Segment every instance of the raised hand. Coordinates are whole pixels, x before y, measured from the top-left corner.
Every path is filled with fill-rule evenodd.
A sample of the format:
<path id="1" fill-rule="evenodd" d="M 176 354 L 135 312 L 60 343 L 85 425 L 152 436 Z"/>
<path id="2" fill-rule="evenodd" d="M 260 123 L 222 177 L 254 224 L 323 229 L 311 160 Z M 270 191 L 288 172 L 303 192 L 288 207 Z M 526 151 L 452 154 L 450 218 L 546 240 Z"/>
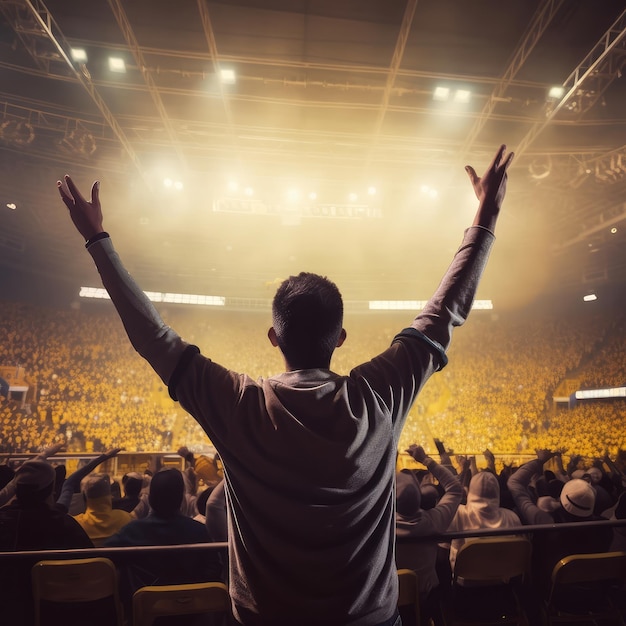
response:
<path id="1" fill-rule="evenodd" d="M 103 456 L 107 458 L 112 458 L 118 455 L 120 451 L 124 450 L 123 449 L 122 447 L 116 447 L 118 448 L 113 448 L 106 451 Z"/>
<path id="2" fill-rule="evenodd" d="M 65 444 L 64 442 L 58 442 L 53 444 L 46 448 L 41 452 L 41 456 L 47 459 L 48 458 L 55 455 L 64 448 Z"/>
<path id="3" fill-rule="evenodd" d="M 514 155 L 511 151 L 505 158 L 506 146 L 501 145 L 493 160 L 481 178 L 478 176 L 472 166 L 468 165 L 465 167 L 477 198 L 480 202 L 479 208 L 474 221 L 474 225 L 479 225 L 493 230 L 506 192 L 507 171 Z"/>
<path id="4" fill-rule="evenodd" d="M 423 463 L 427 456 L 423 447 L 415 444 L 412 444 L 406 451 L 414 460 L 418 462 Z"/>
<path id="5" fill-rule="evenodd" d="M 538 449 L 536 450 L 537 458 L 543 463 L 545 463 L 556 455 L 556 452 L 546 449 Z"/>
<path id="6" fill-rule="evenodd" d="M 91 200 L 87 201 L 83 196 L 74 183 L 69 175 L 65 175 L 64 182 L 57 180 L 57 187 L 64 203 L 70 212 L 70 216 L 75 226 L 79 232 L 87 241 L 99 233 L 103 232 L 103 220 L 99 197 L 99 181 L 94 182 L 91 189 Z"/>

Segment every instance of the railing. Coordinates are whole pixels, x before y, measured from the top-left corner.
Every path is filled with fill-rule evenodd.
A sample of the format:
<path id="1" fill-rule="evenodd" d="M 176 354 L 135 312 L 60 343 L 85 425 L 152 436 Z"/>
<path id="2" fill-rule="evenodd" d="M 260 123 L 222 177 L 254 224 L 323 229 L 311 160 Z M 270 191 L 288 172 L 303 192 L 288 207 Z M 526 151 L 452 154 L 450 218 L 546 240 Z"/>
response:
<path id="1" fill-rule="evenodd" d="M 64 550 L 14 551 L 0 551 L 0 566 L 6 563 L 26 558 L 48 559 L 105 556 L 116 562 L 134 554 L 203 551 L 225 551 L 229 545 L 225 542 L 216 543 L 188 544 L 161 546 L 107 547 Z M 606 520 L 552 524 L 530 525 L 493 529 L 477 529 L 433 534 L 425 536 L 410 538 L 398 538 L 399 543 L 421 543 L 433 541 L 444 542 L 459 538 L 528 534 L 540 533 L 558 530 L 563 531 L 585 528 L 606 527 L 626 527 L 626 519 L 622 520 Z"/>

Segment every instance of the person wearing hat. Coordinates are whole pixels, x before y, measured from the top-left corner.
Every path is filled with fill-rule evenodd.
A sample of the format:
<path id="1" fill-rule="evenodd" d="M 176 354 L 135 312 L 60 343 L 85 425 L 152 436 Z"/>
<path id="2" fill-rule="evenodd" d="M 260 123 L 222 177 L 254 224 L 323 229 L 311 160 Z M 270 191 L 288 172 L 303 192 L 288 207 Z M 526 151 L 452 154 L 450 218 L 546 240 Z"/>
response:
<path id="1" fill-rule="evenodd" d="M 56 549 L 87 548 L 94 546 L 77 522 L 63 511 L 55 506 L 53 492 L 56 475 L 53 467 L 44 460 L 25 461 L 17 470 L 15 476 L 15 501 L 0 509 L 0 546 L 2 550 L 14 551 Z"/>
<path id="2" fill-rule="evenodd" d="M 398 569 L 407 568 L 417 572 L 420 596 L 421 623 L 427 623 L 433 617 L 440 624 L 436 609 L 438 603 L 436 590 L 439 584 L 436 568 L 438 545 L 437 541 L 423 542 L 410 542 L 411 538 L 421 537 L 438 534 L 446 531 L 456 512 L 464 493 L 463 487 L 458 479 L 451 471 L 428 456 L 420 445 L 413 444 L 406 451 L 414 460 L 424 465 L 437 480 L 445 493 L 435 505 L 427 510 L 422 507 L 422 493 L 414 473 L 410 470 L 403 470 L 396 475 L 396 564 Z"/>
<path id="3" fill-rule="evenodd" d="M 578 478 L 573 478 L 564 484 L 559 496 L 559 506 L 550 511 L 542 510 L 531 494 L 529 485 L 533 477 L 541 474 L 545 463 L 559 453 L 546 450 L 538 450 L 536 459 L 521 466 L 508 480 L 508 486 L 523 524 L 534 525 L 591 521 L 607 519 L 594 514 L 596 492 L 588 481 Z M 552 570 L 559 560 L 571 554 L 602 552 L 609 550 L 613 533 L 610 527 L 571 529 L 535 533 L 533 539 L 533 558 L 534 578 L 546 593 L 549 589 Z"/>
<path id="4" fill-rule="evenodd" d="M 2 465 L 4 475 L 7 479 L 0 490 L 0 507 L 11 501 L 15 495 L 17 478 L 14 471 L 6 465 Z M 65 444 L 62 442 L 58 442 L 46 448 L 35 457 L 31 461 L 46 461 L 49 457 L 53 456 L 62 449 Z"/>
<path id="5" fill-rule="evenodd" d="M 75 520 L 65 512 L 55 506 L 53 493 L 56 474 L 52 466 L 43 460 L 26 461 L 17 470 L 15 476 L 15 500 L 0 509 L 0 550 L 5 551 L 61 550 L 81 548 L 93 548 L 93 544 L 85 532 Z M 41 558 L 27 559 L 23 558 L 18 561 L 12 562 L 10 566 L 0 567 L 0 600 L 2 604 L 2 624 L 23 624 L 32 623 L 32 608 L 33 604 L 31 596 L 30 571 L 35 562 Z"/>

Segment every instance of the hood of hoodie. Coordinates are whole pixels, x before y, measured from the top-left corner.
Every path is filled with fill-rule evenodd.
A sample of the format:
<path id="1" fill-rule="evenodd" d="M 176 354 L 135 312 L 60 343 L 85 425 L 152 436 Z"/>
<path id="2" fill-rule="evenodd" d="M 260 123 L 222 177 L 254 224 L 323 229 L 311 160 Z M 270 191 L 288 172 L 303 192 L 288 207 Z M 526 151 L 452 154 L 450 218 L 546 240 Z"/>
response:
<path id="1" fill-rule="evenodd" d="M 496 476 L 490 472 L 484 471 L 473 476 L 470 482 L 465 512 L 474 527 L 496 527 L 500 526 L 502 518 L 502 513 L 500 507 L 500 487 Z"/>

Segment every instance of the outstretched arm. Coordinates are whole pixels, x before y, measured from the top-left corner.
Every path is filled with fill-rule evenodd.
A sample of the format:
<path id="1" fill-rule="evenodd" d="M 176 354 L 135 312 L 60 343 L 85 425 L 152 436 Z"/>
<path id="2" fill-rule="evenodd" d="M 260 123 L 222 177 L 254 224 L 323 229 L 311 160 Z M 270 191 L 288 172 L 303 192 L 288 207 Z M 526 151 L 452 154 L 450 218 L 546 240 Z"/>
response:
<path id="1" fill-rule="evenodd" d="M 470 165 L 466 169 L 475 193 L 480 202 L 471 228 L 467 230 L 461 246 L 438 288 L 421 313 L 413 321 L 412 328 L 418 331 L 427 339 L 440 355 L 439 370 L 446 362 L 445 352 L 450 342 L 453 328 L 463 324 L 469 313 L 479 281 L 486 264 L 494 237 L 493 233 L 506 192 L 507 172 L 513 157 L 513 152 L 505 156 L 506 147 L 502 145 L 484 174 L 480 178 Z"/>
<path id="2" fill-rule="evenodd" d="M 86 240 L 86 247 L 94 259 L 102 280 L 121 319 L 131 343 L 137 352 L 147 360 L 159 375 L 165 384 L 169 384 L 182 355 L 188 346 L 176 333 L 165 324 L 153 305 L 126 270 L 114 249 L 108 234 L 104 231 L 102 213 L 99 196 L 99 182 L 92 184 L 90 200 L 85 199 L 69 176 L 64 176 L 64 182 L 57 180 L 57 186 L 62 199 L 69 211 L 71 219 L 79 232 Z"/>
<path id="3" fill-rule="evenodd" d="M 121 450 L 121 448 L 115 448 L 105 452 L 71 474 L 64 482 L 61 492 L 57 501 L 57 505 L 67 510 L 69 510 L 73 493 L 84 477 L 91 473 L 97 467 L 104 462 L 116 456 Z"/>
<path id="4" fill-rule="evenodd" d="M 11 500 L 15 496 L 16 490 L 17 478 L 15 475 L 12 480 L 8 483 L 0 491 L 0 506 L 2 506 Z M 64 447 L 64 443 L 59 442 L 48 447 L 41 451 L 37 456 L 32 459 L 34 461 L 46 461 L 49 457 L 53 456 Z"/>

